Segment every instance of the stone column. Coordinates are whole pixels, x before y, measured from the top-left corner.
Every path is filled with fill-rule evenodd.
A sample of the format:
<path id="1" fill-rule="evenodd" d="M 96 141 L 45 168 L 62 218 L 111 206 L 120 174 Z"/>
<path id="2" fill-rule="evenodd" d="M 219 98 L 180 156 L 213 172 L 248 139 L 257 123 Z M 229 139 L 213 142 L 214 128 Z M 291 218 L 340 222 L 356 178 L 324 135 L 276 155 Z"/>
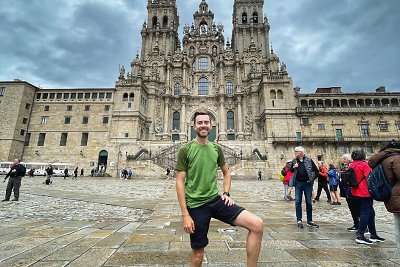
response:
<path id="1" fill-rule="evenodd" d="M 237 112 L 237 116 L 238 120 L 237 119 L 238 125 L 238 139 L 241 140 L 242 140 L 244 136 L 243 129 L 243 125 L 242 108 L 242 97 L 240 96 L 238 96 Z"/>
<path id="2" fill-rule="evenodd" d="M 164 140 L 168 139 L 168 131 L 169 115 L 169 99 L 170 98 L 166 97 L 164 103 L 164 123 L 163 134 L 163 138 Z"/>
<path id="3" fill-rule="evenodd" d="M 221 140 L 226 140 L 226 114 L 224 104 L 224 100 L 222 96 L 221 97 L 219 100 L 220 106 L 220 118 L 219 131 L 219 135 L 218 139 Z"/>
<path id="4" fill-rule="evenodd" d="M 186 139 L 186 126 L 185 128 L 186 122 L 186 98 L 184 97 L 182 97 L 181 104 L 181 108 L 180 125 L 180 139 L 181 141 L 185 141 Z"/>

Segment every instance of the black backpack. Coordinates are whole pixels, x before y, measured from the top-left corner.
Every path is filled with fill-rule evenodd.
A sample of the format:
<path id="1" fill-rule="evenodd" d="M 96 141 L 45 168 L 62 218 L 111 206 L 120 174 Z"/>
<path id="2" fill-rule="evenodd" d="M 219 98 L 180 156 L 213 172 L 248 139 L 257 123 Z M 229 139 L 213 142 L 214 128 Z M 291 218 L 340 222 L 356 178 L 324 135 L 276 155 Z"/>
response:
<path id="1" fill-rule="evenodd" d="M 378 165 L 374 167 L 368 176 L 367 181 L 368 185 L 368 189 L 371 197 L 372 198 L 377 201 L 381 201 L 386 202 L 391 198 L 392 185 L 391 185 L 386 177 L 381 164 L 378 164 Z"/>
<path id="2" fill-rule="evenodd" d="M 348 168 L 348 170 L 341 173 L 340 176 L 341 181 L 340 182 L 342 187 L 350 187 L 354 188 L 358 186 L 359 184 L 357 181 L 356 176 L 354 170 L 354 168 L 360 164 L 359 162 L 357 165 L 356 165 L 352 168 Z M 359 181 L 361 182 L 364 178 Z"/>

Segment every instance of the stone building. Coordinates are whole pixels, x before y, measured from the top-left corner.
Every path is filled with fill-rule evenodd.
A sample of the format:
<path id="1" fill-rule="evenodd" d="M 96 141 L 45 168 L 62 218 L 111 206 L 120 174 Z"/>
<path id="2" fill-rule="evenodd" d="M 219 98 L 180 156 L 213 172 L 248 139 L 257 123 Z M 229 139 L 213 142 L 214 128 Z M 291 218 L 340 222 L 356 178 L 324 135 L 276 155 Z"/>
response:
<path id="1" fill-rule="evenodd" d="M 148 173 L 152 171 L 160 172 L 167 167 L 173 167 L 177 150 L 182 143 L 192 139 L 196 135 L 191 127 L 194 113 L 199 110 L 208 110 L 212 116 L 213 126 L 209 139 L 221 144 L 235 175 L 256 175 L 254 168 L 262 168 L 272 176 L 291 156 L 294 146 L 303 145 L 307 150 L 307 154 L 316 160 L 337 164 L 341 155 L 357 148 L 363 148 L 369 153 L 375 153 L 384 141 L 393 138 L 399 138 L 400 124 L 400 93 L 386 93 L 384 86 L 373 93 L 343 93 L 340 87 L 318 88 L 314 94 L 301 94 L 299 88 L 295 88 L 284 64 L 274 52 L 269 41 L 270 26 L 267 17 L 263 15 L 264 0 L 233 0 L 232 39 L 228 41 L 224 36 L 224 26 L 215 23 L 213 14 L 205 0 L 200 1 L 198 9 L 193 15 L 193 23 L 183 25 L 183 38 L 179 39 L 180 24 L 176 0 L 149 0 L 147 5 L 148 17 L 141 30 L 142 45 L 140 53 L 133 59 L 129 72 L 122 65 L 114 88 L 43 89 L 19 80 L 0 82 L 0 107 L 3 130 L 0 134 L 0 160 L 20 158 L 24 161 L 57 162 L 68 162 L 88 170 L 99 165 L 106 165 L 108 174 L 115 176 L 120 167 L 131 167 Z"/>

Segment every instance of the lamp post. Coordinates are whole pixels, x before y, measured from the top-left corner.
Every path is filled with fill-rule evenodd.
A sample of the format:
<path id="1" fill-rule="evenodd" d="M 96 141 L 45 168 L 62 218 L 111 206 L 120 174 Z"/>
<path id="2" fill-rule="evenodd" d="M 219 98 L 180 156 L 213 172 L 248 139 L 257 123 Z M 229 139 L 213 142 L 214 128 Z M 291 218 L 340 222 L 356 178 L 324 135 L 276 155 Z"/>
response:
<path id="1" fill-rule="evenodd" d="M 240 158 L 242 161 L 243 152 L 244 151 L 240 150 Z"/>

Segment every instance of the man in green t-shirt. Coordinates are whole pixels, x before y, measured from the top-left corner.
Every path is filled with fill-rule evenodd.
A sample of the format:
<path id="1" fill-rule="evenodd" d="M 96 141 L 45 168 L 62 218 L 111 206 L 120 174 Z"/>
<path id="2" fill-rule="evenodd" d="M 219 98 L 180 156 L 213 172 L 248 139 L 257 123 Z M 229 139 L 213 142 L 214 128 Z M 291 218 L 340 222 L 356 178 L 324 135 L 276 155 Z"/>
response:
<path id="1" fill-rule="evenodd" d="M 176 187 L 177 195 L 182 214 L 183 224 L 184 229 L 190 236 L 192 251 L 191 266 L 201 266 L 204 255 L 204 249 L 208 243 L 207 235 L 211 218 L 215 218 L 226 223 L 236 226 L 241 226 L 245 228 L 249 231 L 247 238 L 246 248 L 247 254 L 247 266 L 256 266 L 260 250 L 263 231 L 263 223 L 262 219 L 239 206 L 230 198 L 231 176 L 220 146 L 212 142 L 208 142 L 208 135 L 212 127 L 210 115 L 206 112 L 196 112 L 194 115 L 194 123 L 193 127 L 197 134 L 196 138 L 182 147 L 179 151 L 176 167 Z M 217 184 L 217 168 L 220 167 L 224 176 L 223 187 L 224 193 L 219 195 Z"/>

